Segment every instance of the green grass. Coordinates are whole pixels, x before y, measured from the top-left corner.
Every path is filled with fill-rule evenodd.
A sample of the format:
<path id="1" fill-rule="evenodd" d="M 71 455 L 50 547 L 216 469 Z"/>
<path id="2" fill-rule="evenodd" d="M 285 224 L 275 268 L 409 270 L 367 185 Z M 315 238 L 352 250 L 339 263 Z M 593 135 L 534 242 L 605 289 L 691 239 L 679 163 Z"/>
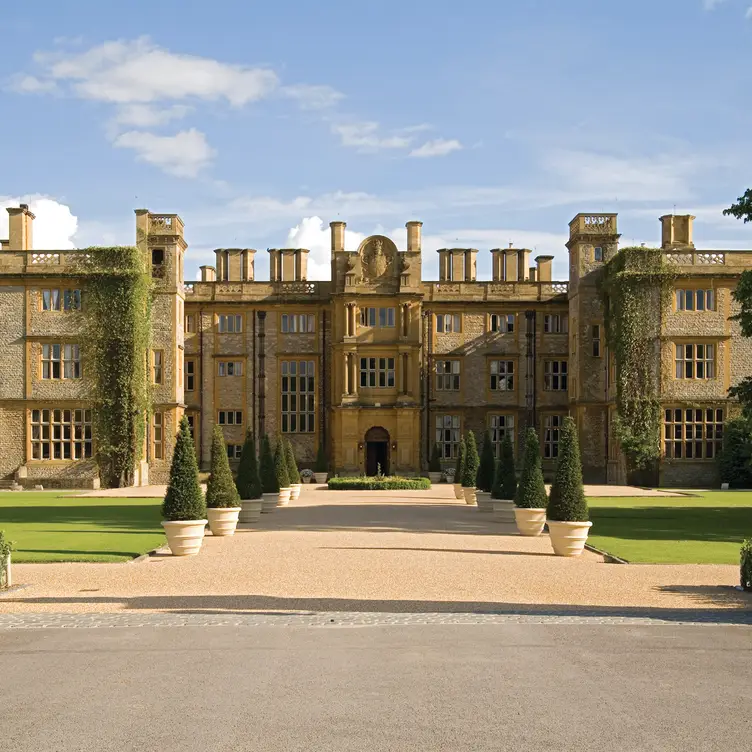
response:
<path id="1" fill-rule="evenodd" d="M 593 526 L 588 542 L 597 548 L 631 562 L 650 563 L 694 563 L 739 564 L 740 548 L 743 539 L 752 537 L 752 491 L 704 491 L 681 497 L 588 498 Z"/>
<path id="2" fill-rule="evenodd" d="M 68 492 L 0 492 L 0 529 L 5 530 L 7 538 L 14 542 L 13 562 L 115 562 L 131 559 L 165 543 L 160 512 L 161 499 L 73 497 Z"/>

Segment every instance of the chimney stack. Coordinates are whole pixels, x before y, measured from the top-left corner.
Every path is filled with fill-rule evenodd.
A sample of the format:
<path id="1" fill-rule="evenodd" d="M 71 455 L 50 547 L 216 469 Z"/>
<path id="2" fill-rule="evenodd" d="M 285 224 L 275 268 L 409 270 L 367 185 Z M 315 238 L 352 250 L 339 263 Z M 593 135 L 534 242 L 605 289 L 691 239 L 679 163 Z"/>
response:
<path id="1" fill-rule="evenodd" d="M 33 222 L 35 215 L 29 211 L 28 204 L 20 204 L 20 207 L 10 207 L 6 209 L 9 215 L 9 236 L 7 245 L 3 244 L 3 249 L 14 251 L 31 251 L 33 248 Z"/>

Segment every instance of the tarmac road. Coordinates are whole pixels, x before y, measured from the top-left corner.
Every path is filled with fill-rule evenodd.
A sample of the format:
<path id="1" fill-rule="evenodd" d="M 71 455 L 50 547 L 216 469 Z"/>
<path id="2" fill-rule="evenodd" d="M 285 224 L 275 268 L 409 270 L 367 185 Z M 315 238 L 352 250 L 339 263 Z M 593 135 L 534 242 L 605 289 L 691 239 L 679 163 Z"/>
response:
<path id="1" fill-rule="evenodd" d="M 155 750 L 332 751 L 401 751 L 570 750 L 748 752 L 752 746 L 752 627 L 739 625 L 645 625 L 566 623 L 553 618 L 543 623 L 454 624 L 380 624 L 364 626 L 153 626 L 94 628 L 17 628 L 0 630 L 0 747 L 13 752 Z"/>

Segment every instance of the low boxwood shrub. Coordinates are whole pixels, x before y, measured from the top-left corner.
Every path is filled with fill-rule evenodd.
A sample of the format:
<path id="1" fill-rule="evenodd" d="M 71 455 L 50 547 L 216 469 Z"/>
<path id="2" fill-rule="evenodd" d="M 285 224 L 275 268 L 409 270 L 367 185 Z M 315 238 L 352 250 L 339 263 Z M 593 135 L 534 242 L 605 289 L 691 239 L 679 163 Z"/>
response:
<path id="1" fill-rule="evenodd" d="M 752 591 L 752 539 L 746 539 L 742 545 L 740 555 L 740 583 L 742 588 L 747 591 Z"/>
<path id="2" fill-rule="evenodd" d="M 421 477 L 409 478 L 394 476 L 373 477 L 369 476 L 354 476 L 352 477 L 337 477 L 329 479 L 328 487 L 333 490 L 426 490 L 431 488 L 430 479 Z"/>

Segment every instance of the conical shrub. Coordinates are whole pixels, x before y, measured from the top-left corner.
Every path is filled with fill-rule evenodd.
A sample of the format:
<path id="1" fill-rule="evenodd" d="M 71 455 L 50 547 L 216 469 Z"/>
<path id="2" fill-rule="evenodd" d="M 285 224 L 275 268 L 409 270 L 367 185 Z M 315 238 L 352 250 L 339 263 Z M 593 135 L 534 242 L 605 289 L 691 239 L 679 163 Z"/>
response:
<path id="1" fill-rule="evenodd" d="M 301 480 L 296 461 L 293 448 L 291 443 L 288 439 L 284 440 L 288 479 L 291 484 L 300 484 Z"/>
<path id="2" fill-rule="evenodd" d="M 227 508 L 240 506 L 240 497 L 234 482 L 228 459 L 226 446 L 221 428 L 215 424 L 213 429 L 211 451 L 211 470 L 207 484 L 206 501 L 207 508 Z"/>
<path id="3" fill-rule="evenodd" d="M 261 441 L 260 470 L 260 478 L 263 493 L 278 493 L 280 488 L 275 470 L 275 464 L 268 435 L 264 434 Z"/>
<path id="4" fill-rule="evenodd" d="M 188 521 L 206 519 L 206 506 L 199 482 L 198 469 L 193 441 L 187 417 L 184 416 L 181 421 L 172 458 L 168 488 L 161 508 L 162 516 L 166 521 Z"/>
<path id="5" fill-rule="evenodd" d="M 249 429 L 246 434 L 238 470 L 236 485 L 240 498 L 248 500 L 260 498 L 262 490 L 257 461 L 255 439 L 251 430 Z"/>
<path id="6" fill-rule="evenodd" d="M 500 468 L 501 476 L 499 480 L 499 491 L 502 495 L 498 498 L 514 501 L 517 489 L 517 482 L 513 444 L 510 437 L 505 436 L 501 446 Z"/>
<path id="7" fill-rule="evenodd" d="M 328 470 L 328 463 L 325 449 L 322 443 L 318 447 L 316 459 L 314 465 L 314 472 L 319 473 L 326 473 Z"/>
<path id="8" fill-rule="evenodd" d="M 486 492 L 490 492 L 493 488 L 495 472 L 495 462 L 493 445 L 489 433 L 486 431 L 484 435 L 479 467 L 477 475 L 476 486 L 479 491 Z"/>
<path id="9" fill-rule="evenodd" d="M 440 450 L 438 444 L 434 443 L 429 464 L 429 472 L 442 472 L 441 459 L 441 455 Z"/>
<path id="10" fill-rule="evenodd" d="M 462 484 L 466 455 L 466 450 L 467 450 L 465 438 L 461 437 L 458 445 L 455 466 L 454 484 Z"/>
<path id="11" fill-rule="evenodd" d="M 515 497 L 515 506 L 522 508 L 542 509 L 547 507 L 548 500 L 541 465 L 540 445 L 538 436 L 534 428 L 528 428 L 526 434 L 522 470 L 520 480 Z"/>
<path id="12" fill-rule="evenodd" d="M 462 486 L 465 488 L 475 488 L 480 461 L 475 437 L 473 432 L 469 430 L 466 442 L 466 451 L 465 460 L 462 477 Z"/>
<path id="13" fill-rule="evenodd" d="M 290 482 L 288 473 L 286 453 L 283 439 L 279 439 L 276 446 L 274 457 L 274 470 L 277 482 L 279 488 L 289 488 Z"/>
<path id="14" fill-rule="evenodd" d="M 555 521 L 582 522 L 588 521 L 589 517 L 588 507 L 585 499 L 579 445 L 576 426 L 572 417 L 565 417 L 560 434 L 558 463 L 548 502 L 547 513 L 547 518 Z"/>

